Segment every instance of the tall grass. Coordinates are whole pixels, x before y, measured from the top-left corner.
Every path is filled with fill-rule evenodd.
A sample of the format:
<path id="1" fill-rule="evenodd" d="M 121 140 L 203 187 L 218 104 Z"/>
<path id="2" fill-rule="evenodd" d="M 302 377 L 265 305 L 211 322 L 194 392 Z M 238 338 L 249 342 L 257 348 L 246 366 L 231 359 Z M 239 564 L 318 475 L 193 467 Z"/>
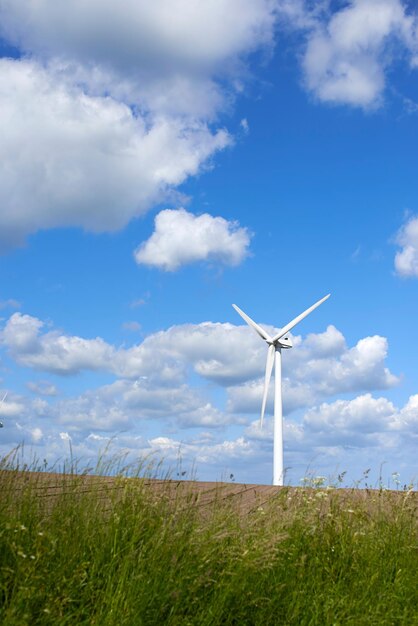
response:
<path id="1" fill-rule="evenodd" d="M 418 625 L 417 493 L 407 492 L 283 488 L 268 502 L 243 516 L 232 499 L 223 499 L 219 494 L 203 501 L 184 483 L 178 487 L 170 481 L 156 482 L 120 476 L 112 482 L 66 472 L 51 482 L 42 475 L 8 469 L 0 470 L 0 623 L 5 626 L 86 624 L 107 625 L 286 625 Z"/>

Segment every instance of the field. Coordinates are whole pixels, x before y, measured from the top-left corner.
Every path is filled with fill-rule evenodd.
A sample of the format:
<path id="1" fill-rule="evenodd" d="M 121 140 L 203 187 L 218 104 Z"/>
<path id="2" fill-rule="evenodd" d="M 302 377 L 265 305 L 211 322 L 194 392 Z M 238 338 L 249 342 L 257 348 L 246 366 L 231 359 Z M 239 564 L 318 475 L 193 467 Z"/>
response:
<path id="1" fill-rule="evenodd" d="M 78 475 L 69 470 L 52 474 L 9 468 L 6 463 L 0 473 L 0 623 L 5 626 L 84 624 L 109 625 L 314 625 L 418 625 L 418 555 L 417 492 L 355 489 L 268 487 L 133 478 Z"/>

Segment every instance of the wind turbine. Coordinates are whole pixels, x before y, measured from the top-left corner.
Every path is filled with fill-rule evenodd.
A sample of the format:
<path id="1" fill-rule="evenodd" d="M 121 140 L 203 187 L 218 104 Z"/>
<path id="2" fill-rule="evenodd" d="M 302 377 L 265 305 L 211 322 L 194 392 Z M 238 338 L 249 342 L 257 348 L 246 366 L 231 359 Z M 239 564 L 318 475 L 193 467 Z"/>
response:
<path id="1" fill-rule="evenodd" d="M 8 394 L 7 390 L 3 397 L 1 401 L 0 402 L 0 407 L 2 406 Z M 0 428 L 3 428 L 3 424 L 0 420 Z"/>
<path id="2" fill-rule="evenodd" d="M 292 347 L 292 343 L 290 339 L 287 335 L 294 327 L 315 309 L 331 296 L 329 293 L 283 327 L 277 334 L 272 337 L 260 326 L 257 324 L 237 306 L 235 304 L 231 305 L 250 327 L 268 344 L 268 348 L 260 422 L 262 428 L 268 392 L 273 366 L 275 366 L 274 407 L 274 433 L 273 437 L 274 441 L 273 462 L 273 485 L 282 486 L 284 478 L 283 457 L 283 428 L 282 405 L 281 362 L 281 349 L 288 349 Z"/>

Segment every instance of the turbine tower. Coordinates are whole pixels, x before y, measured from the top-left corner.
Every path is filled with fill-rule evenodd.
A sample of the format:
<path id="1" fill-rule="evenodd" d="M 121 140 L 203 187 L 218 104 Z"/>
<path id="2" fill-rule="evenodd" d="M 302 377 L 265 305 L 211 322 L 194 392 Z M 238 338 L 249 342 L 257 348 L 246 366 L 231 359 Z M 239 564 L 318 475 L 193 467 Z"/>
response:
<path id="1" fill-rule="evenodd" d="M 262 427 L 268 392 L 273 366 L 275 367 L 274 404 L 274 433 L 273 438 L 274 442 L 273 461 L 273 485 L 282 486 L 284 478 L 283 455 L 283 419 L 282 414 L 281 349 L 288 349 L 292 347 L 292 343 L 290 339 L 287 335 L 294 327 L 322 303 L 329 298 L 330 294 L 328 294 L 291 321 L 280 330 L 277 334 L 272 337 L 260 326 L 257 324 L 236 305 L 232 305 L 237 312 L 256 333 L 268 344 L 268 348 L 260 422 L 260 427 Z"/>

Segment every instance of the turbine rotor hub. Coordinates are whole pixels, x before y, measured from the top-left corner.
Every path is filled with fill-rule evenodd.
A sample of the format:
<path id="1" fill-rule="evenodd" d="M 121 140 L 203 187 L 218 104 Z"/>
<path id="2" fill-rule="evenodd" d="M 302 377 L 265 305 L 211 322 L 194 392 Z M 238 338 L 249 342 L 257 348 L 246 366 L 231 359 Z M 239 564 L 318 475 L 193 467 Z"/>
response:
<path id="1" fill-rule="evenodd" d="M 272 341 L 266 340 L 267 345 L 272 346 L 273 346 L 277 349 L 278 348 L 289 349 L 293 347 L 292 340 L 288 337 L 284 337 L 282 338 L 275 340 L 277 341 Z"/>

